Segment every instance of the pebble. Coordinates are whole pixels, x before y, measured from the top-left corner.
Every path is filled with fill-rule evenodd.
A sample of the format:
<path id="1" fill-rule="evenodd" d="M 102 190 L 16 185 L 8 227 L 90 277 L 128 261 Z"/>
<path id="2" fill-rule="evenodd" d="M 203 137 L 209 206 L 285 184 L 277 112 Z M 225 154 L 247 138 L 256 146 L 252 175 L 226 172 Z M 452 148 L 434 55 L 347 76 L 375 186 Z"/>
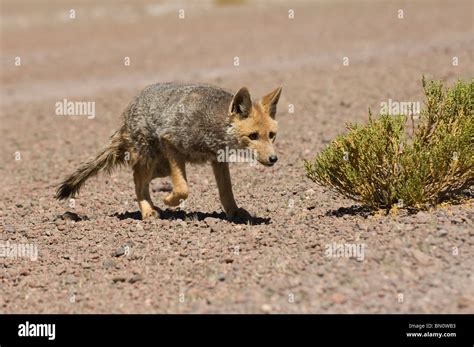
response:
<path id="1" fill-rule="evenodd" d="M 67 221 L 67 220 L 76 222 L 81 221 L 81 218 L 75 213 L 68 211 L 63 214 L 62 214 L 60 218 Z"/>
<path id="2" fill-rule="evenodd" d="M 115 261 L 111 259 L 108 259 L 103 262 L 103 267 L 106 269 L 111 269 L 116 267 L 117 265 L 117 263 Z"/>
<path id="3" fill-rule="evenodd" d="M 418 212 L 415 217 L 417 222 L 420 223 L 430 223 L 432 219 L 432 217 L 429 213 L 425 212 Z"/>
<path id="4" fill-rule="evenodd" d="M 70 275 L 71 276 L 66 276 L 65 280 L 65 284 L 77 284 L 79 280 L 78 279 L 77 277 Z"/>
<path id="5" fill-rule="evenodd" d="M 133 284 L 134 283 L 141 281 L 145 280 L 144 279 L 143 276 L 139 275 L 134 275 L 136 276 L 131 277 L 128 282 Z"/>
<path id="6" fill-rule="evenodd" d="M 416 249 L 412 251 L 413 256 L 417 262 L 423 265 L 428 265 L 432 264 L 432 258 L 428 255 L 419 250 Z"/>
<path id="7" fill-rule="evenodd" d="M 126 282 L 127 278 L 126 280 L 126 277 L 122 276 L 116 276 L 112 278 L 113 283 L 122 282 Z"/>
<path id="8" fill-rule="evenodd" d="M 6 224 L 4 227 L 5 231 L 9 233 L 13 233 L 15 232 L 15 228 L 14 226 L 10 224 Z"/>
<path id="9" fill-rule="evenodd" d="M 466 297 L 462 297 L 458 299 L 458 308 L 462 309 L 467 308 L 474 308 L 474 301 L 473 301 Z"/>
<path id="10" fill-rule="evenodd" d="M 223 227 L 219 222 L 217 219 L 208 217 L 204 219 L 204 220 L 209 227 L 211 233 L 215 232 L 219 232 L 222 231 Z"/>
<path id="11" fill-rule="evenodd" d="M 334 293 L 331 297 L 331 301 L 335 303 L 336 304 L 341 304 L 345 303 L 347 299 L 346 298 L 344 294 L 340 293 Z"/>
<path id="12" fill-rule="evenodd" d="M 444 229 L 439 229 L 438 231 L 438 235 L 442 237 L 443 236 L 444 236 L 448 235 L 448 231 Z"/>
<path id="13" fill-rule="evenodd" d="M 126 251 L 125 252 L 125 247 L 123 246 L 121 246 L 112 253 L 112 256 L 117 257 L 119 257 L 125 255 Z"/>

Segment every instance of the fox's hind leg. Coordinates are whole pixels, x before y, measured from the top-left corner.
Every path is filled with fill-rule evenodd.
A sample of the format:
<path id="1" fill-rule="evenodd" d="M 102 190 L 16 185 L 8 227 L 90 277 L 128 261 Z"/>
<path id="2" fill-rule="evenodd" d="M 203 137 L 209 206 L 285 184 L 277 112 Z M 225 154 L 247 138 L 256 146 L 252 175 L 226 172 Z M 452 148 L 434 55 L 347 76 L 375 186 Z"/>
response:
<path id="1" fill-rule="evenodd" d="M 173 186 L 173 190 L 168 196 L 163 199 L 164 203 L 169 206 L 177 206 L 188 197 L 188 187 L 185 168 L 185 158 L 180 153 L 170 146 L 167 146 L 167 155 L 169 166 L 170 174 Z"/>
<path id="2" fill-rule="evenodd" d="M 143 219 L 151 217 L 158 217 L 158 212 L 151 199 L 149 189 L 149 184 L 152 179 L 153 173 L 153 168 L 154 167 L 150 168 L 143 164 L 137 164 L 133 167 L 134 173 L 133 172 L 138 205 Z"/>

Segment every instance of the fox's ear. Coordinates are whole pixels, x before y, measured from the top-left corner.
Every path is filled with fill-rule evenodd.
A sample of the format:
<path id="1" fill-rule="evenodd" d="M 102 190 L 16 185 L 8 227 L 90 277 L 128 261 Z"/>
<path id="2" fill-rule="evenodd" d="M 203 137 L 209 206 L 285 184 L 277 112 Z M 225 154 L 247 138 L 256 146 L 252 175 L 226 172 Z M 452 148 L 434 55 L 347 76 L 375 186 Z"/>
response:
<path id="1" fill-rule="evenodd" d="M 260 101 L 260 103 L 264 110 L 269 114 L 271 118 L 275 118 L 276 112 L 276 107 L 280 97 L 282 89 L 282 87 L 281 86 L 276 89 L 263 97 Z"/>
<path id="2" fill-rule="evenodd" d="M 250 114 L 252 103 L 249 91 L 246 87 L 241 87 L 234 96 L 229 108 L 229 112 L 232 114 L 235 114 L 243 118 L 245 118 Z"/>

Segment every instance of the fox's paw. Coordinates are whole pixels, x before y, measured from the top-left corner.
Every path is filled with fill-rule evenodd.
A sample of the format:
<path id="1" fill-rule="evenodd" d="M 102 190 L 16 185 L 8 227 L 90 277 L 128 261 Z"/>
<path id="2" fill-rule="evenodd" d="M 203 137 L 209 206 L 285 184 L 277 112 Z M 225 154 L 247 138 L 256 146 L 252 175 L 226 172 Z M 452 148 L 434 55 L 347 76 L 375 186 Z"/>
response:
<path id="1" fill-rule="evenodd" d="M 146 219 L 159 218 L 159 214 L 158 211 L 152 208 L 151 208 L 143 211 L 141 211 L 142 219 L 142 220 Z"/>
<path id="2" fill-rule="evenodd" d="M 252 219 L 252 217 L 249 212 L 242 208 L 237 208 L 237 209 L 230 211 L 226 212 L 226 214 L 229 219 L 238 219 L 247 221 Z"/>
<path id="3" fill-rule="evenodd" d="M 167 205 L 173 207 L 175 207 L 179 205 L 188 197 L 188 193 L 179 193 L 173 192 L 163 199 L 163 202 Z"/>

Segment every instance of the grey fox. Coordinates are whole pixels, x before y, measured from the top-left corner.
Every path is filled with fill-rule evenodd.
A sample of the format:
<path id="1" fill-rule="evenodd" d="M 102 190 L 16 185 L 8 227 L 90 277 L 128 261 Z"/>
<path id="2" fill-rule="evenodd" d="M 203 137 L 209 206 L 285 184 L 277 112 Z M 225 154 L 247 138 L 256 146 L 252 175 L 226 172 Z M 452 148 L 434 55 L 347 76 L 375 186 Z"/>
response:
<path id="1" fill-rule="evenodd" d="M 185 167 L 186 163 L 199 163 L 210 162 L 216 179 L 221 202 L 228 217 L 249 218 L 248 213 L 244 209 L 238 208 L 233 195 L 228 163 L 218 159 L 218 152 L 227 149 L 241 149 L 252 150 L 256 155 L 256 160 L 266 166 L 272 166 L 277 160 L 273 144 L 277 133 L 276 108 L 282 89 L 278 88 L 257 101 L 252 101 L 248 89 L 243 87 L 233 94 L 223 89 L 209 85 L 183 85 L 169 83 L 149 85 L 131 102 L 123 113 L 123 122 L 120 128 L 112 135 L 110 144 L 99 152 L 97 156 L 84 163 L 60 184 L 56 194 L 56 199 L 64 199 L 75 196 L 88 178 L 102 171 L 109 172 L 116 167 L 127 164 L 132 167 L 137 199 L 142 218 L 159 216 L 159 210 L 153 205 L 149 190 L 149 184 L 153 178 L 170 176 L 173 184 L 172 192 L 164 198 L 164 203 L 169 206 L 175 206 L 188 197 L 188 187 Z"/>

